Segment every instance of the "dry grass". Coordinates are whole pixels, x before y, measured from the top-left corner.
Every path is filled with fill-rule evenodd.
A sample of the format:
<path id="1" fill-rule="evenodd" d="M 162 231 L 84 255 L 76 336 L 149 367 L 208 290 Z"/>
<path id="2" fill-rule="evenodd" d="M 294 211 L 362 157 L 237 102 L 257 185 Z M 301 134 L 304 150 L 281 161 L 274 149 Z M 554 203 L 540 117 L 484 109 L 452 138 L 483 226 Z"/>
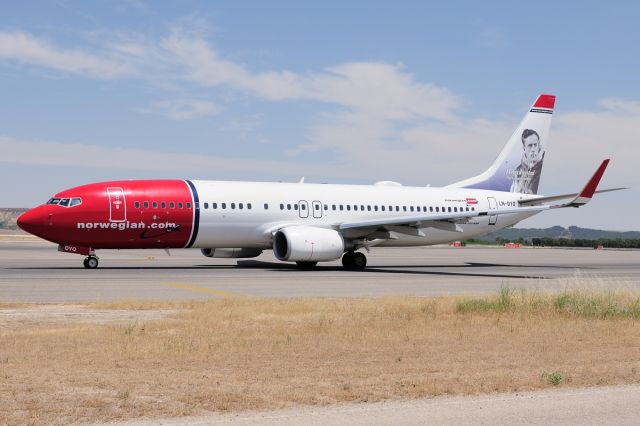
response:
<path id="1" fill-rule="evenodd" d="M 557 305 L 558 294 L 510 292 L 510 302 L 500 307 L 504 292 L 472 303 L 460 298 L 310 299 L 277 300 L 229 299 L 179 304 L 145 303 L 101 304 L 99 308 L 136 309 L 184 308 L 174 319 L 101 325 L 73 324 L 39 324 L 0 332 L 0 423 L 16 424 L 29 423 L 40 424 L 100 421 L 146 416 L 178 416 L 213 411 L 276 408 L 300 404 L 326 404 L 351 401 L 373 401 L 391 398 L 410 398 L 446 394 L 464 394 L 531 389 L 553 386 L 582 386 L 640 382 L 640 320 L 632 314 L 594 315 L 592 311 L 566 309 L 571 304 Z M 638 293 L 591 293 L 583 293 L 586 299 L 612 300 L 618 312 L 630 312 L 638 302 Z"/>

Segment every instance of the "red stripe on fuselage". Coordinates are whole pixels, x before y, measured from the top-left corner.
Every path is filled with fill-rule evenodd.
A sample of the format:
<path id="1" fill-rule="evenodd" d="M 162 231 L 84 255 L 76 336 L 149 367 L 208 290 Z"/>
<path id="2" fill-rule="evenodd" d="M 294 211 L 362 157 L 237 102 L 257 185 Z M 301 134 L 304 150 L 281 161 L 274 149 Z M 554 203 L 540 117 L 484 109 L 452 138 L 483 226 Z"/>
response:
<path id="1" fill-rule="evenodd" d="M 193 228 L 194 208 L 191 191 L 184 180 L 131 180 L 89 184 L 69 189 L 56 194 L 55 198 L 82 198 L 82 204 L 72 207 L 65 207 L 57 205 L 42 205 L 26 213 L 22 223 L 27 231 L 59 244 L 70 244 L 95 248 L 129 249 L 140 248 L 183 248 L 188 242 Z"/>

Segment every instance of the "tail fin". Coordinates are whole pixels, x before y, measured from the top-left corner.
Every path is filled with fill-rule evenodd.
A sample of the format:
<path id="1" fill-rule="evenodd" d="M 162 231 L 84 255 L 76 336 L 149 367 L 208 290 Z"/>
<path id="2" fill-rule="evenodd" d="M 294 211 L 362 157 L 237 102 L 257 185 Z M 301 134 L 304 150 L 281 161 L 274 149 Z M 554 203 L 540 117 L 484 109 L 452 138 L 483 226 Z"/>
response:
<path id="1" fill-rule="evenodd" d="M 480 175 L 450 185 L 447 187 L 472 188 L 531 194 L 537 194 L 545 153 L 548 146 L 548 138 L 552 115 L 555 103 L 555 95 L 540 94 L 537 99 L 516 130 L 510 138 L 490 168 Z"/>

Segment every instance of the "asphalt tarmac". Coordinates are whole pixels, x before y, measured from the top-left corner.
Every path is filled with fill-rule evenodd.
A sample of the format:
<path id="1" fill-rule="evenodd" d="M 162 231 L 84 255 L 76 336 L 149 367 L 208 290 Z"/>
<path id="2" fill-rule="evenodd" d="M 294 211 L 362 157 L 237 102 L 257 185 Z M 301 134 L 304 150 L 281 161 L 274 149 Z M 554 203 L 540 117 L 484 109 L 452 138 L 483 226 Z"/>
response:
<path id="1" fill-rule="evenodd" d="M 100 267 L 94 271 L 82 268 L 82 256 L 57 252 L 55 245 L 41 241 L 0 241 L 0 301 L 44 303 L 105 301 L 126 299 L 177 300 L 241 295 L 262 297 L 355 296 L 475 294 L 495 292 L 504 283 L 514 287 L 557 289 L 569 286 L 602 286 L 614 288 L 640 288 L 640 251 L 573 249 L 510 249 L 498 247 L 464 247 L 376 248 L 368 256 L 368 269 L 363 272 L 344 271 L 339 261 L 321 264 L 313 271 L 298 271 L 294 265 L 277 261 L 269 251 L 252 260 L 206 258 L 197 250 L 171 250 L 171 257 L 161 250 L 147 250 L 99 251 Z"/>

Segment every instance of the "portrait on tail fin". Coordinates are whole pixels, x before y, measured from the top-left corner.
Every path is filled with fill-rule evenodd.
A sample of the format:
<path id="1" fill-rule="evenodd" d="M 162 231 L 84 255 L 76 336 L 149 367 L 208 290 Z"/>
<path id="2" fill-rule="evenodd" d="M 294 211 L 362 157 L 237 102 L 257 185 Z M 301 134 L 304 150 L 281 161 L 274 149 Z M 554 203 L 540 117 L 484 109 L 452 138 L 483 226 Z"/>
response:
<path id="1" fill-rule="evenodd" d="M 525 129 L 522 133 L 521 138 L 523 150 L 520 165 L 507 173 L 512 182 L 510 192 L 530 194 L 536 194 L 539 186 L 545 152 L 538 132 L 532 129 Z"/>

